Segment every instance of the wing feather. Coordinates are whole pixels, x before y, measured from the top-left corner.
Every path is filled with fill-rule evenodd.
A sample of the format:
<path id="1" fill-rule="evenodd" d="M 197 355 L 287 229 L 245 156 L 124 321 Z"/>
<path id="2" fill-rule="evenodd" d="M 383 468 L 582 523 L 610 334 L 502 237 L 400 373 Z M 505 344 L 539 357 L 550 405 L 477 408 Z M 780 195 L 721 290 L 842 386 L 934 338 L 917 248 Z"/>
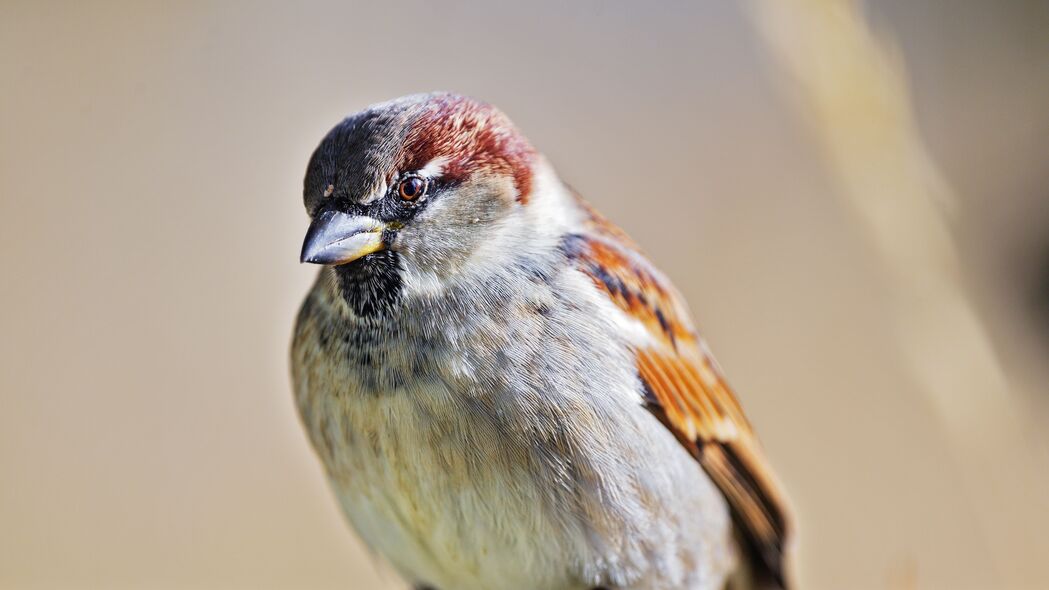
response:
<path id="1" fill-rule="evenodd" d="M 759 576 L 786 588 L 784 570 L 792 519 L 786 499 L 764 456 L 739 403 L 702 339 L 694 330 L 683 300 L 666 278 L 642 256 L 634 243 L 619 229 L 579 199 L 587 220 L 581 231 L 565 238 L 565 250 L 601 291 L 607 294 L 629 321 L 637 322 L 646 329 L 632 346 L 647 405 L 697 459 L 727 499 L 745 545 L 757 561 Z"/>

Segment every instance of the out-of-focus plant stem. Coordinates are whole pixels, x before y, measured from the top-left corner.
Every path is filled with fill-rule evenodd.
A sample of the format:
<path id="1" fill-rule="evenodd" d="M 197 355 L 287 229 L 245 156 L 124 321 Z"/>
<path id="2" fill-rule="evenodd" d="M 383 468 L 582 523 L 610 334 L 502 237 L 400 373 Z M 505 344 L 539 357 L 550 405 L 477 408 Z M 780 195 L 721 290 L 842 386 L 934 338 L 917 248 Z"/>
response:
<path id="1" fill-rule="evenodd" d="M 962 281 L 961 262 L 949 223 L 955 200 L 916 130 L 902 59 L 894 47 L 872 32 L 855 0 L 752 0 L 751 15 L 774 60 L 794 83 L 786 85 L 816 136 L 826 160 L 841 188 L 840 194 L 862 224 L 885 264 L 901 348 L 913 375 L 942 421 L 937 425 L 949 440 L 973 515 L 986 535 L 987 554 L 1001 577 L 1002 587 L 1027 587 L 1042 564 L 1031 548 L 1040 546 L 1034 539 L 1049 530 L 1049 517 L 1042 508 L 1049 494 L 1043 449 L 1036 446 L 1019 397 L 1012 395 L 988 335 Z"/>

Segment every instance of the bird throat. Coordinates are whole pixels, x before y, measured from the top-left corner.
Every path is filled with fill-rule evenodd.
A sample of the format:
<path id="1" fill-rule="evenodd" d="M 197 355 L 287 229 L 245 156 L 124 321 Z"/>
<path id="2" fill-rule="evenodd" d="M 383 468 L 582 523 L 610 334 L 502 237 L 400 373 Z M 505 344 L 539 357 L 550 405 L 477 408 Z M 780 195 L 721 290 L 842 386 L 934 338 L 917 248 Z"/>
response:
<path id="1" fill-rule="evenodd" d="M 349 263 L 333 267 L 337 280 L 340 293 L 353 312 L 358 316 L 367 317 L 388 314 L 400 299 L 403 287 L 399 257 L 396 252 L 384 250 L 366 256 Z"/>

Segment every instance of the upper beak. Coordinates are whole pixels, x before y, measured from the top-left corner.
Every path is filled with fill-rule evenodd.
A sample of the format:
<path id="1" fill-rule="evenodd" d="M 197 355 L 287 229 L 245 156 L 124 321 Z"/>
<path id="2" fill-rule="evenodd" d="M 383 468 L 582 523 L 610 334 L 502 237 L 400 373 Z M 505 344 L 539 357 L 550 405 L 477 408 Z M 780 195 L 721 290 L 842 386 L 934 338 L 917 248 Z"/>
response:
<path id="1" fill-rule="evenodd" d="M 307 232 L 299 261 L 319 264 L 336 265 L 347 263 L 384 248 L 382 233 L 386 226 L 380 221 L 368 216 L 355 216 L 340 212 L 328 210 L 322 213 L 313 221 Z"/>

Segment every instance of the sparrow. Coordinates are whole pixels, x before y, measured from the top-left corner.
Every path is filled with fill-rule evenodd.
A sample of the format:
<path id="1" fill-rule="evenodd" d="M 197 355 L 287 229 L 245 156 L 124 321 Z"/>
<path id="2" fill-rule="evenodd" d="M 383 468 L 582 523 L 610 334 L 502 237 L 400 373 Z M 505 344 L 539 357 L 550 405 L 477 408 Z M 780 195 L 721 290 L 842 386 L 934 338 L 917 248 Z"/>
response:
<path id="1" fill-rule="evenodd" d="M 298 314 L 291 351 L 292 380 L 299 415 L 348 521 L 371 550 L 383 556 L 416 590 L 584 590 L 786 588 L 792 520 L 786 500 L 724 375 L 693 326 L 683 298 L 626 234 L 575 193 L 502 112 L 482 102 L 446 92 L 404 97 L 370 107 L 343 120 L 330 131 L 310 158 L 304 182 L 304 203 L 310 219 L 300 261 L 323 265 Z"/>

